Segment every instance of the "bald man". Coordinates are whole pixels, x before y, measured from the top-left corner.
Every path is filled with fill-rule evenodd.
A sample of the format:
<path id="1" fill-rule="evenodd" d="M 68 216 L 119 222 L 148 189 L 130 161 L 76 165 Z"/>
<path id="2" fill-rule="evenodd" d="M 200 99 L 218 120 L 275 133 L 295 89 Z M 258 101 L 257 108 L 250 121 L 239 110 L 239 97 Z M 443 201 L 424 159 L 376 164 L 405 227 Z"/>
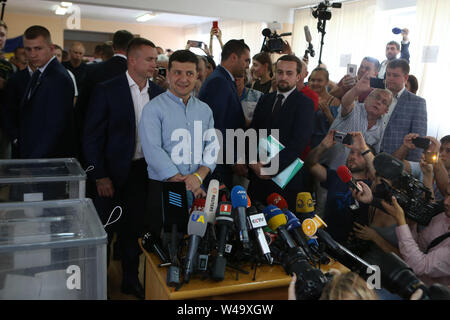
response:
<path id="1" fill-rule="evenodd" d="M 85 79 L 87 70 L 87 64 L 83 62 L 83 58 L 85 53 L 85 49 L 82 43 L 78 42 L 74 42 L 72 46 L 69 51 L 70 60 L 62 63 L 64 67 L 72 72 L 75 76 L 77 87 L 81 89 Z"/>

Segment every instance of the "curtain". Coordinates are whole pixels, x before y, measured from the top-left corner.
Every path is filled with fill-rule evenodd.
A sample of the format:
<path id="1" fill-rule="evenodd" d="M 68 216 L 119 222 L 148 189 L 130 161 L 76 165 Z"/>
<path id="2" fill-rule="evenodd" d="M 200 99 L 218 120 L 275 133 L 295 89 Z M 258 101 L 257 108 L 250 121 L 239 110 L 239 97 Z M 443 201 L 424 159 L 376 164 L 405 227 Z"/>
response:
<path id="1" fill-rule="evenodd" d="M 376 52 L 377 46 L 374 40 L 378 34 L 374 24 L 377 0 L 362 0 L 354 2 L 344 2 L 341 9 L 331 7 L 332 17 L 326 24 L 322 60 L 330 73 L 330 79 L 334 81 L 339 81 L 346 73 L 346 64 L 350 63 L 359 65 L 362 59 L 371 52 Z M 297 56 L 303 57 L 307 46 L 304 30 L 304 26 L 308 25 L 312 36 L 314 49 L 316 53 L 315 57 L 310 59 L 308 70 L 311 72 L 318 64 L 320 52 L 321 33 L 318 30 L 318 20 L 313 17 L 311 13 L 311 8 L 296 10 L 294 18 L 293 42 L 292 47 Z M 350 56 L 349 60 L 341 66 L 341 58 L 344 56 Z"/>
<path id="2" fill-rule="evenodd" d="M 416 51 L 411 52 L 411 58 L 412 62 L 411 67 L 419 82 L 419 90 L 418 94 L 426 99 L 427 103 L 428 119 L 428 135 L 440 138 L 450 134 L 450 101 L 449 97 L 446 93 L 448 89 L 448 83 L 445 77 L 450 74 L 450 42 L 447 40 L 450 39 L 450 1 L 446 0 L 417 0 L 417 22 L 418 42 L 420 45 Z M 425 63 L 422 61 L 424 49 L 428 46 L 438 46 L 439 50 L 437 62 Z"/>

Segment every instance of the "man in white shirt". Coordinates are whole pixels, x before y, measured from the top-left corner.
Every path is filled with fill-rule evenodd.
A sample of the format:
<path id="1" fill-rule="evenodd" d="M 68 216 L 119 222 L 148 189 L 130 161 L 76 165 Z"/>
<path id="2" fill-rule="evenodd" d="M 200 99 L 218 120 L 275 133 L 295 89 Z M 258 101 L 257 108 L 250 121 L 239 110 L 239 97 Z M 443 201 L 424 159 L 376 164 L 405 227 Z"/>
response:
<path id="1" fill-rule="evenodd" d="M 141 252 L 137 241 L 143 234 L 144 215 L 147 202 L 147 167 L 138 134 L 138 125 L 144 105 L 151 99 L 164 91 L 149 80 L 156 66 L 156 60 L 157 56 L 155 46 L 151 41 L 141 38 L 135 38 L 130 42 L 127 52 L 128 70 L 122 74 L 108 81 L 103 82 L 97 85 L 90 100 L 86 114 L 83 138 L 83 151 L 86 166 L 93 166 L 93 170 L 88 173 L 89 179 L 95 181 L 97 194 L 93 200 L 104 223 L 108 220 L 109 213 L 115 205 L 120 205 L 123 210 L 123 215 L 118 224 L 118 231 L 120 251 L 122 256 L 122 269 L 123 273 L 122 292 L 128 294 L 133 294 L 139 298 L 143 298 L 144 294 L 142 286 L 139 282 L 138 277 L 139 256 Z M 110 226 L 106 229 L 111 242 L 113 230 Z"/>

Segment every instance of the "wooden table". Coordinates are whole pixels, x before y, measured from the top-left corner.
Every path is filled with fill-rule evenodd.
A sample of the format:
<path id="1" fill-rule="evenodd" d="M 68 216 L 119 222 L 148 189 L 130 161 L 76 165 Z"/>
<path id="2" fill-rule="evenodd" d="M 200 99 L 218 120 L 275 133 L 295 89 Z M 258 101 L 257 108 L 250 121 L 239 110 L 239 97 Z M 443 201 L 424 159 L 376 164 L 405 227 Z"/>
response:
<path id="1" fill-rule="evenodd" d="M 213 300 L 287 300 L 287 291 L 291 278 L 286 273 L 282 267 L 278 265 L 275 266 L 263 265 L 257 268 L 255 281 L 253 281 L 254 272 L 249 264 L 240 268 L 250 273 L 247 275 L 240 272 L 237 276 L 237 272 L 227 268 L 225 274 L 225 280 L 218 282 L 211 279 L 202 280 L 200 275 L 196 275 L 192 276 L 189 284 L 184 284 L 178 291 L 166 285 L 166 279 L 167 267 L 159 268 L 161 262 L 157 256 L 148 252 L 142 247 L 141 240 L 138 240 L 145 255 L 145 300 L 181 300 L 190 299 Z M 329 265 L 325 265 L 321 266 L 321 271 L 326 272 L 331 268 L 337 269 L 342 272 L 348 272 L 349 269 L 337 262 L 332 261 Z"/>

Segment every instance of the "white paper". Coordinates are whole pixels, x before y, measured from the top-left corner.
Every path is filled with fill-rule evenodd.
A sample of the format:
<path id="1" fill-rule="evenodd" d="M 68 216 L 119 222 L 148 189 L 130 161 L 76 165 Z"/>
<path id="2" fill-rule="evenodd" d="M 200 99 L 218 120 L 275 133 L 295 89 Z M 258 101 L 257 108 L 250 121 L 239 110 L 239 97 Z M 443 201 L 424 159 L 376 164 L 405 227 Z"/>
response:
<path id="1" fill-rule="evenodd" d="M 422 63 L 437 63 L 438 59 L 439 51 L 440 47 L 438 46 L 424 46 L 423 51 L 422 59 Z"/>

